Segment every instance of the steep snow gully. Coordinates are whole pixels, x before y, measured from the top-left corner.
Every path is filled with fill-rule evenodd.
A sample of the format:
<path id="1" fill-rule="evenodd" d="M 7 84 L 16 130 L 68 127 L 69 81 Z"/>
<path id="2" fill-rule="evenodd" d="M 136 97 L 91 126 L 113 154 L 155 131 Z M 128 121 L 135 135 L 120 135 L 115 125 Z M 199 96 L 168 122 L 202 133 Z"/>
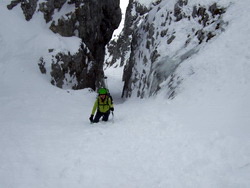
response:
<path id="1" fill-rule="evenodd" d="M 106 70 L 110 91 L 114 95 L 115 107 L 115 113 L 114 122 L 90 124 L 88 119 L 96 94 L 87 89 L 78 91 L 60 89 L 50 85 L 47 77 L 40 74 L 37 64 L 40 55 L 51 45 L 58 49 L 75 48 L 67 45 L 66 39 L 48 31 L 42 19 L 38 14 L 31 22 L 26 22 L 19 8 L 9 12 L 5 7 L 7 0 L 0 2 L 0 149 L 0 185 L 4 188 L 70 188 L 92 187 L 97 188 L 133 188 L 140 187 L 147 188 L 158 187 L 191 188 L 195 187 L 210 188 L 247 188 L 250 184 L 250 143 L 249 112 L 250 108 L 248 94 L 250 90 L 249 83 L 249 72 L 250 28 L 247 23 L 249 19 L 249 2 L 236 2 L 231 11 L 232 15 L 228 17 L 232 22 L 228 30 L 212 43 L 179 69 L 185 79 L 179 89 L 179 95 L 173 100 L 167 100 L 164 91 L 157 96 L 147 99 L 132 98 L 127 100 L 120 99 L 122 84 L 121 77 L 122 70 L 111 68 Z M 195 73 L 190 75 L 190 66 Z"/>

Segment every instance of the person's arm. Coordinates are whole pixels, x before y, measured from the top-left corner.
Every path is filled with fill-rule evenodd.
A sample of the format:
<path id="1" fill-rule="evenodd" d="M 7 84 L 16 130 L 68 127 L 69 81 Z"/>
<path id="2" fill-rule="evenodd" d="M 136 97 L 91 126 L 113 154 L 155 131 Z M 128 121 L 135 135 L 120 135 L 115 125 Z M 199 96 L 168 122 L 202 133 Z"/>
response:
<path id="1" fill-rule="evenodd" d="M 97 99 L 94 104 L 91 115 L 94 115 L 96 111 L 98 104 L 98 99 Z"/>
<path id="2" fill-rule="evenodd" d="M 113 102 L 112 104 L 110 97 L 108 100 L 109 105 L 109 109 L 112 111 L 114 111 L 114 107 Z"/>

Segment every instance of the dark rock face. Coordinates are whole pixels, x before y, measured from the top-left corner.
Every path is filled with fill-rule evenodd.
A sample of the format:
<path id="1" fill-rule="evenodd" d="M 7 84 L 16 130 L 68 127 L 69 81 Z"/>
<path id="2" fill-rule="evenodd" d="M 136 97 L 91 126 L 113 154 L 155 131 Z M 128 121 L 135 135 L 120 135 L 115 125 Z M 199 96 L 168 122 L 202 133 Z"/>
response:
<path id="1" fill-rule="evenodd" d="M 12 0 L 14 1 L 10 1 L 12 2 L 8 5 L 7 6 L 8 9 L 10 10 L 14 8 L 14 7 L 20 3 L 21 3 L 21 0 Z"/>
<path id="2" fill-rule="evenodd" d="M 177 19 L 174 21 L 179 21 L 186 16 L 185 15 L 184 13 L 183 15 L 182 8 L 182 7 L 187 5 L 188 1 L 186 0 L 178 0 L 176 4 L 175 3 L 174 11 L 174 15 L 176 18 Z"/>
<path id="3" fill-rule="evenodd" d="M 71 53 L 66 54 L 61 52 L 58 53 L 51 49 L 49 51 L 50 56 L 49 56 L 52 61 L 50 70 L 51 80 L 51 84 L 55 85 L 60 88 L 70 88 L 74 89 L 91 88 L 92 85 L 95 85 L 96 76 L 95 67 L 95 61 L 93 57 L 89 51 L 83 46 L 82 45 L 78 52 L 74 54 L 69 54 Z M 40 69 L 41 73 L 46 74 L 46 69 L 45 67 L 46 63 L 43 57 L 41 57 L 38 64 Z M 88 82 L 85 81 L 88 80 Z"/>
<path id="4" fill-rule="evenodd" d="M 127 63 L 126 62 L 127 58 L 125 57 L 130 55 L 129 54 L 131 49 L 132 36 L 136 30 L 137 30 L 139 21 L 144 18 L 143 15 L 145 15 L 149 10 L 144 6 L 133 0 L 130 0 L 128 6 L 126 10 L 126 14 L 125 18 L 124 27 L 122 32 L 119 36 L 117 40 L 115 42 L 114 40 L 109 43 L 107 47 L 107 52 L 108 52 L 110 56 L 108 60 L 107 59 L 105 63 L 107 66 L 111 66 L 118 61 L 120 61 L 119 65 L 117 66 L 122 66 Z M 136 10 L 134 15 L 132 15 L 132 11 L 135 7 Z"/>
<path id="5" fill-rule="evenodd" d="M 55 32 L 55 33 L 59 33 L 63 36 L 71 36 L 76 35 L 80 37 L 92 54 L 95 66 L 95 71 L 96 80 L 95 85 L 92 85 L 91 88 L 99 87 L 104 84 L 102 80 L 104 76 L 103 69 L 103 65 L 105 53 L 105 46 L 110 40 L 112 36 L 114 30 L 118 27 L 121 20 L 121 11 L 119 7 L 119 0 L 100 1 L 93 1 L 84 1 L 84 4 L 79 1 L 71 1 L 71 3 L 75 3 L 76 11 L 67 15 L 69 19 L 59 19 L 57 25 L 53 21 L 51 25 L 51 30 Z"/>
<path id="6" fill-rule="evenodd" d="M 37 4 L 38 0 L 28 0 L 30 1 L 24 0 L 13 0 L 15 1 L 11 1 L 11 3 L 6 7 L 10 10 L 14 7 L 20 3 L 21 3 L 21 7 L 25 16 L 26 20 L 29 21 L 32 17 L 35 12 L 36 8 L 37 8 Z"/>
<path id="7" fill-rule="evenodd" d="M 109 54 L 109 58 L 105 61 L 106 66 L 111 66 L 117 62 L 120 64 L 115 66 L 121 66 L 119 67 L 125 66 L 124 71 L 123 78 L 122 78 L 125 83 L 129 82 L 130 79 L 132 75 L 132 71 L 135 61 L 134 57 L 133 59 L 134 53 L 135 49 L 136 51 L 137 45 L 137 40 L 140 40 L 139 35 L 137 32 L 139 23 L 146 18 L 147 14 L 150 10 L 148 8 L 133 0 L 130 0 L 128 6 L 126 10 L 126 14 L 125 18 L 124 27 L 121 34 L 119 36 L 117 40 L 118 41 L 111 41 L 107 47 L 107 50 Z M 124 85 L 125 90 L 130 90 L 132 93 L 132 88 L 128 85 Z M 135 12 L 132 10 L 136 10 Z"/>
<path id="8" fill-rule="evenodd" d="M 40 3 L 39 6 L 39 11 L 43 13 L 44 15 L 44 19 L 45 19 L 47 23 L 53 19 L 53 15 L 55 10 L 60 10 L 64 4 L 65 4 L 66 0 L 48 0 L 48 1 Z"/>
<path id="9" fill-rule="evenodd" d="M 78 54 L 64 54 L 60 53 L 56 55 L 60 60 L 60 69 L 53 60 L 51 68 L 52 85 L 53 84 L 61 88 L 63 84 L 67 84 L 64 73 L 68 72 L 72 75 L 75 74 L 79 83 L 74 86 L 73 89 L 79 89 L 87 87 L 91 87 L 93 89 L 102 85 L 104 76 L 103 67 L 105 52 L 105 46 L 110 40 L 114 30 L 118 27 L 121 20 L 121 10 L 119 6 L 120 2 L 119 0 L 64 0 L 49 0 L 38 4 L 38 10 L 44 14 L 44 18 L 47 23 L 50 23 L 50 29 L 54 32 L 67 37 L 76 36 L 82 39 L 85 49 L 80 48 Z M 24 0 L 12 1 L 8 8 L 11 9 L 15 6 L 20 3 L 27 21 L 30 20 L 35 12 L 37 5 L 37 0 L 32 0 L 28 1 Z M 73 6 L 74 10 L 65 14 L 56 21 L 53 17 L 55 10 L 60 11 L 63 6 Z M 87 72 L 85 68 L 89 62 L 93 70 Z M 45 64 L 50 62 L 38 63 L 41 71 L 41 65 L 44 73 Z M 89 51 L 87 55 L 82 52 Z M 93 58 L 85 58 L 90 56 Z M 84 70 L 77 70 L 78 68 Z"/>

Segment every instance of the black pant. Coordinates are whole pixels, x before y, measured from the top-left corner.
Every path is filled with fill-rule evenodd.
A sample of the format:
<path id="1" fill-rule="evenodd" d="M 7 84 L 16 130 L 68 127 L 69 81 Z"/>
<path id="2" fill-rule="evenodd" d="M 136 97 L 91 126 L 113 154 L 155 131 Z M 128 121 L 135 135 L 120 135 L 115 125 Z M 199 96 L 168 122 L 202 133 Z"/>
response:
<path id="1" fill-rule="evenodd" d="M 98 111 L 97 112 L 95 116 L 93 121 L 94 123 L 98 123 L 101 117 L 103 117 L 102 120 L 104 121 L 108 121 L 109 115 L 110 115 L 110 111 L 105 112 L 105 113 Z"/>

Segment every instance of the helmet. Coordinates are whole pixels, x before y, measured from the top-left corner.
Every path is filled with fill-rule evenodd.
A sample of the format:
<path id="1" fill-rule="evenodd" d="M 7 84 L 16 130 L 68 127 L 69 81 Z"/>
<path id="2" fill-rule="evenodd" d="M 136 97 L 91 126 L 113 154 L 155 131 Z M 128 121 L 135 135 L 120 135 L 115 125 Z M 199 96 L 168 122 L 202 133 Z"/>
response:
<path id="1" fill-rule="evenodd" d="M 99 95 L 106 95 L 107 93 L 107 89 L 103 88 L 100 88 L 98 91 Z"/>

